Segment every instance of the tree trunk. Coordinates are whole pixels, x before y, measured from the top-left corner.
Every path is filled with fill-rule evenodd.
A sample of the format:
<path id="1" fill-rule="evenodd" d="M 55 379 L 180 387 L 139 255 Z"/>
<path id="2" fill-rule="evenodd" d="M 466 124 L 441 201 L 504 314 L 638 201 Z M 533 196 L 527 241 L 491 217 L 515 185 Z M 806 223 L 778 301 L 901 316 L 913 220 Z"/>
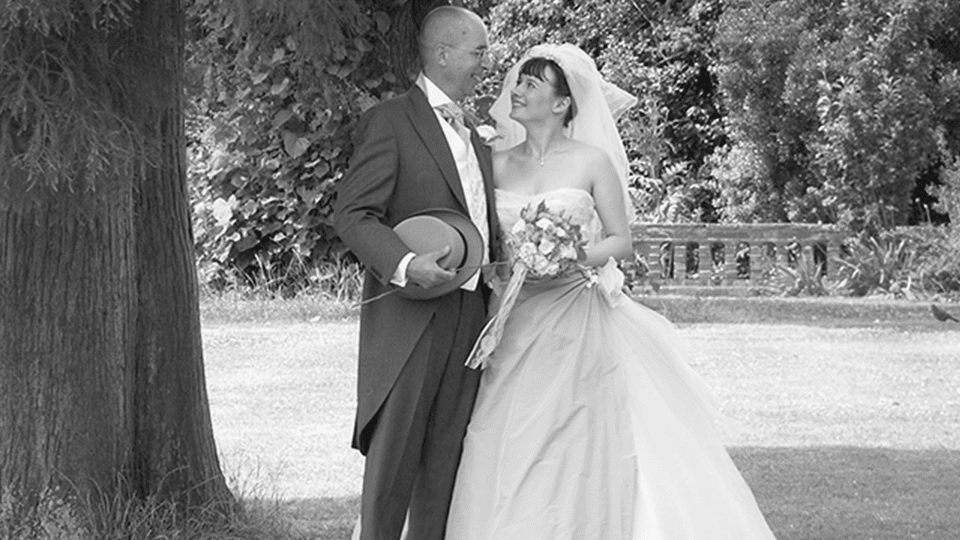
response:
<path id="1" fill-rule="evenodd" d="M 127 367 L 132 356 L 133 270 L 132 191 L 128 186 L 103 194 L 57 192 L 50 189 L 42 194 L 42 203 L 17 211 L 10 209 L 0 212 L 0 506 L 34 507 L 43 492 L 60 498 L 78 488 L 81 496 L 96 488 L 112 490 L 128 456 L 133 430 L 130 401 L 133 380 Z"/>
<path id="2" fill-rule="evenodd" d="M 135 415 L 134 472 L 140 493 L 185 494 L 189 503 L 229 499 L 220 469 L 214 442 L 203 368 L 197 277 L 186 178 L 186 161 L 183 107 L 184 18 L 182 0 L 166 0 L 140 3 L 142 12 L 133 30 L 132 40 L 125 44 L 129 71 L 141 74 L 137 110 L 131 111 L 144 133 L 158 143 L 156 165 L 147 167 L 136 188 L 136 247 L 139 309 L 136 330 L 134 411 Z"/>
<path id="3" fill-rule="evenodd" d="M 127 75 L 110 99 L 144 134 L 147 150 L 136 178 L 98 182 L 98 190 L 36 189 L 32 203 L 0 204 L 0 508 L 32 508 L 43 497 L 85 496 L 96 490 L 110 495 L 125 487 L 135 496 L 157 495 L 195 505 L 231 500 L 219 467 L 205 390 L 197 286 L 186 182 L 182 105 L 184 8 L 182 0 L 154 0 L 135 4 L 131 28 L 107 36 L 107 46 L 117 53 L 116 68 Z"/>

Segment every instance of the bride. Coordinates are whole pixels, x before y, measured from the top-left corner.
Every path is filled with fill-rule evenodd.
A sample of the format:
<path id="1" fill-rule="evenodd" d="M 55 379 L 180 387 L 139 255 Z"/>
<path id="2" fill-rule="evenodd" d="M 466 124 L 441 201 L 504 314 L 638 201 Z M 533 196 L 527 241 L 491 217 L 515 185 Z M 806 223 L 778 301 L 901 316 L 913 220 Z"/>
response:
<path id="1" fill-rule="evenodd" d="M 506 149 L 494 155 L 498 213 L 507 241 L 524 208 L 534 205 L 568 216 L 592 239 L 579 263 L 584 270 L 553 279 L 526 280 L 518 290 L 507 290 L 498 315 L 503 331 L 477 348 L 472 363 L 484 370 L 455 485 L 446 534 L 448 540 L 638 540 L 773 539 L 749 489 L 729 457 L 713 424 L 717 415 L 708 391 L 682 358 L 680 339 L 671 323 L 621 294 L 622 275 L 611 261 L 632 256 L 626 185 L 627 158 L 614 121 L 636 99 L 602 79 L 591 58 L 578 48 L 567 44 L 534 46 L 511 71 L 492 110 Z"/>

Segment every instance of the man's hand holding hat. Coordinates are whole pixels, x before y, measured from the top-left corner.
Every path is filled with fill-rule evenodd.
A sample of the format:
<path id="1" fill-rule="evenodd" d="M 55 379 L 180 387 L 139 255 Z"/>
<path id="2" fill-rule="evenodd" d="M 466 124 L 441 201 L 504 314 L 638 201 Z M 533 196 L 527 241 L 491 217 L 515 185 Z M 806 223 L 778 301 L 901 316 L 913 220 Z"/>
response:
<path id="1" fill-rule="evenodd" d="M 437 261 L 447 255 L 451 250 L 450 246 L 446 246 L 438 250 L 427 253 L 416 255 L 410 262 L 407 268 L 407 278 L 424 289 L 428 289 L 442 284 L 452 279 L 456 276 L 456 272 L 438 265 Z"/>
<path id="2" fill-rule="evenodd" d="M 468 216 L 448 208 L 433 208 L 423 210 L 405 219 L 393 229 L 415 255 L 410 261 L 406 269 L 407 286 L 397 290 L 403 295 L 412 299 L 433 299 L 455 290 L 466 282 L 480 270 L 485 248 L 480 233 Z"/>

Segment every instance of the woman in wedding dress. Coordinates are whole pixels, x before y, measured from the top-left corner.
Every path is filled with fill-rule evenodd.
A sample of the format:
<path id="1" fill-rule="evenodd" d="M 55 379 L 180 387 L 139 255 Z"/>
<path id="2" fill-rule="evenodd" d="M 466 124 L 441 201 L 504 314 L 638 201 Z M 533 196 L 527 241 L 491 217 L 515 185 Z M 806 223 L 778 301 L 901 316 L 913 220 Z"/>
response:
<path id="1" fill-rule="evenodd" d="M 508 236 L 524 207 L 541 204 L 569 217 L 591 236 L 581 272 L 554 279 L 528 280 L 510 302 L 501 303 L 502 334 L 478 347 L 470 361 L 485 371 L 464 446 L 447 526 L 447 540 L 744 540 L 773 538 L 751 492 L 728 455 L 715 428 L 716 409 L 705 386 L 684 361 L 680 339 L 672 323 L 621 294 L 622 275 L 611 260 L 632 256 L 626 188 L 626 157 L 614 120 L 636 100 L 603 80 L 589 56 L 573 45 L 543 45 L 533 48 L 511 71 L 492 110 L 507 149 L 494 155 L 498 213 L 502 228 Z"/>

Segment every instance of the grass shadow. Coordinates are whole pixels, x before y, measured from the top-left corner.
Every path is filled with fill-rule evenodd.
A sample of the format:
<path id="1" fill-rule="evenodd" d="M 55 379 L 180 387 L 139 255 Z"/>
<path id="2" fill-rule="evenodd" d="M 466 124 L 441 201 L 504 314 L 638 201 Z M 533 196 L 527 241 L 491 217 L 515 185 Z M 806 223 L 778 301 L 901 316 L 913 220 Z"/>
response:
<path id="1" fill-rule="evenodd" d="M 296 529 L 305 534 L 304 538 L 308 538 L 316 540 L 345 540 L 349 539 L 360 511 L 360 496 L 345 497 L 308 499 L 294 499 L 287 501 L 288 511 Z"/>
<path id="2" fill-rule="evenodd" d="M 960 450 L 907 450 L 837 446 L 796 448 L 733 447 L 730 454 L 753 491 L 760 507 L 778 540 L 943 540 L 960 538 L 960 515 L 957 511 L 957 495 L 960 491 Z M 338 498 L 302 499 L 287 501 L 289 514 L 304 537 L 320 540 L 344 540 L 350 537 L 359 508 L 359 496 Z"/>
<path id="3" fill-rule="evenodd" d="M 935 449 L 921 450 L 830 446 L 826 447 L 786 448 L 739 447 L 730 449 L 731 455 L 756 496 L 759 505 L 778 540 L 935 540 L 960 538 L 960 517 L 957 500 L 960 489 L 960 451 Z"/>

